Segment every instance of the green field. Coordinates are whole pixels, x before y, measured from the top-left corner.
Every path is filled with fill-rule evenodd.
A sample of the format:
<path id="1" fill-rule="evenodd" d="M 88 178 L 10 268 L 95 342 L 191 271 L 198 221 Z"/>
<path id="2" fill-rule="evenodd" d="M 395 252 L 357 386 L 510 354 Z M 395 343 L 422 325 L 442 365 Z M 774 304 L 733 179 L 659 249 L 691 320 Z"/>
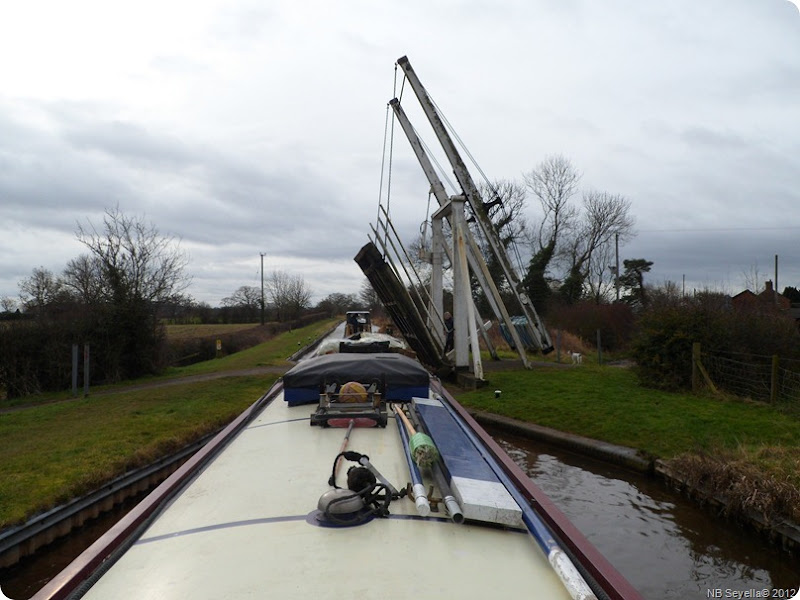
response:
<path id="1" fill-rule="evenodd" d="M 239 332 L 258 327 L 260 326 L 249 322 L 248 324 L 168 324 L 164 326 L 168 340 L 179 340 L 195 338 L 203 338 Z"/>

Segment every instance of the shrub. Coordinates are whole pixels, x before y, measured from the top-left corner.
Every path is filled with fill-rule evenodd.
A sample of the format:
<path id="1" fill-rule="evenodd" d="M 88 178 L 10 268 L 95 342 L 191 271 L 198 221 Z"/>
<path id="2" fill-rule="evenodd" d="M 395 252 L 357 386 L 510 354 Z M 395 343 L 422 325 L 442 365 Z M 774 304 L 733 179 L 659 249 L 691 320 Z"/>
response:
<path id="1" fill-rule="evenodd" d="M 747 355 L 768 355 L 777 354 L 789 358 L 797 357 L 800 350 L 800 335 L 792 319 L 774 310 L 746 311 L 732 309 L 725 295 L 704 293 L 688 298 L 674 298 L 655 303 L 641 314 L 632 346 L 632 354 L 637 363 L 637 370 L 641 384 L 662 389 L 688 389 L 691 385 L 691 356 L 693 343 L 698 342 L 705 348 L 715 352 L 732 352 Z"/>
<path id="2" fill-rule="evenodd" d="M 48 391 L 66 390 L 70 388 L 72 373 L 72 345 L 78 344 L 82 353 L 84 344 L 90 345 L 90 375 L 92 384 L 134 378 L 159 372 L 165 365 L 163 361 L 164 331 L 155 321 L 151 310 L 122 310 L 109 304 L 91 308 L 72 306 L 49 312 L 41 311 L 32 318 L 5 323 L 0 330 L 0 388 L 4 388 L 7 397 L 12 398 Z M 78 376 L 83 376 L 82 358 Z"/>
<path id="3" fill-rule="evenodd" d="M 597 332 L 599 329 L 603 350 L 618 351 L 627 347 L 633 332 L 634 324 L 634 317 L 630 306 L 621 303 L 613 304 L 598 304 L 590 302 L 584 302 L 573 305 L 552 307 L 548 313 L 547 323 L 550 328 L 557 328 L 565 330 L 577 336 L 592 346 L 596 345 Z"/>

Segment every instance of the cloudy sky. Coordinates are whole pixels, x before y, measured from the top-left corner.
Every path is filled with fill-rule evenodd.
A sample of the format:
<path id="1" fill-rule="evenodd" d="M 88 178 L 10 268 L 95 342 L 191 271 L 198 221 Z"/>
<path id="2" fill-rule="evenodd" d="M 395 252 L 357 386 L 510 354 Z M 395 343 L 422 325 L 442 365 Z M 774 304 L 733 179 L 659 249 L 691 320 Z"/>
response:
<path id="1" fill-rule="evenodd" d="M 673 281 L 737 293 L 755 273 L 760 283 L 773 277 L 775 255 L 779 256 L 779 287 L 800 285 L 800 12 L 789 0 L 459 0 L 353 1 L 279 0 L 141 0 L 134 2 L 30 0 L 2 3 L 0 15 L 0 296 L 18 296 L 17 282 L 40 265 L 57 273 L 84 250 L 74 237 L 78 222 L 100 224 L 106 207 L 147 219 L 164 234 L 177 236 L 190 258 L 191 296 L 214 305 L 241 285 L 259 286 L 261 252 L 266 273 L 276 270 L 302 275 L 318 300 L 333 292 L 355 293 L 364 279 L 353 258 L 366 240 L 382 196 L 381 177 L 387 102 L 394 96 L 396 59 L 405 54 L 489 179 L 518 179 L 550 154 L 564 154 L 583 174 L 582 189 L 599 189 L 630 198 L 638 236 L 620 251 L 621 257 L 653 260 L 650 282 Z M 391 209 L 397 227 L 411 238 L 426 216 L 428 186 L 406 140 L 397 131 L 393 154 Z M 403 104 L 429 146 L 435 142 L 408 92 Z"/>

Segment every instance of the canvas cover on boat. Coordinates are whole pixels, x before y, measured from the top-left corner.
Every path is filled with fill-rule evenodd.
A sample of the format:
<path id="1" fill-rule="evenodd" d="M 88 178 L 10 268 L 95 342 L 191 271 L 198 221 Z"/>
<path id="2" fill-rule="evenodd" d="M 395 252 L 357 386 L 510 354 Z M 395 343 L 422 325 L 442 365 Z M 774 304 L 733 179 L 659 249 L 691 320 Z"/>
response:
<path id="1" fill-rule="evenodd" d="M 409 401 L 415 396 L 428 397 L 430 375 L 420 363 L 404 355 L 391 353 L 385 354 L 346 354 L 330 354 L 309 359 L 297 364 L 283 376 L 284 392 L 284 400 L 292 406 L 319 402 L 321 385 L 335 383 L 343 384 L 350 381 L 357 381 L 362 383 L 385 382 L 385 399 L 389 401 Z"/>

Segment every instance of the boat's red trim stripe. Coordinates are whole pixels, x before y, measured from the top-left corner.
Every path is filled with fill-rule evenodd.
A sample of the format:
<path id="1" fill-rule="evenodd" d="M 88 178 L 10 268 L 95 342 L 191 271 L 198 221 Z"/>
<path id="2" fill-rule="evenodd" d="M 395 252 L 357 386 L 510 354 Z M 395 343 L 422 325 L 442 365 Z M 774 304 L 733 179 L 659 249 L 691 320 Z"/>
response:
<path id="1" fill-rule="evenodd" d="M 278 380 L 263 397 L 254 403 L 185 463 L 101 537 L 34 595 L 31 600 L 61 600 L 66 598 L 84 581 L 89 578 L 96 568 L 130 537 L 137 528 L 206 463 L 208 459 L 222 449 L 248 419 L 263 399 L 272 399 L 282 389 L 282 381 Z"/>
<path id="2" fill-rule="evenodd" d="M 439 381 L 434 381 L 432 387 L 449 401 L 455 410 L 486 446 L 494 457 L 534 507 L 545 523 L 560 539 L 613 600 L 642 600 L 641 594 L 626 580 L 538 487 L 483 429 L 466 410 L 449 393 Z"/>

